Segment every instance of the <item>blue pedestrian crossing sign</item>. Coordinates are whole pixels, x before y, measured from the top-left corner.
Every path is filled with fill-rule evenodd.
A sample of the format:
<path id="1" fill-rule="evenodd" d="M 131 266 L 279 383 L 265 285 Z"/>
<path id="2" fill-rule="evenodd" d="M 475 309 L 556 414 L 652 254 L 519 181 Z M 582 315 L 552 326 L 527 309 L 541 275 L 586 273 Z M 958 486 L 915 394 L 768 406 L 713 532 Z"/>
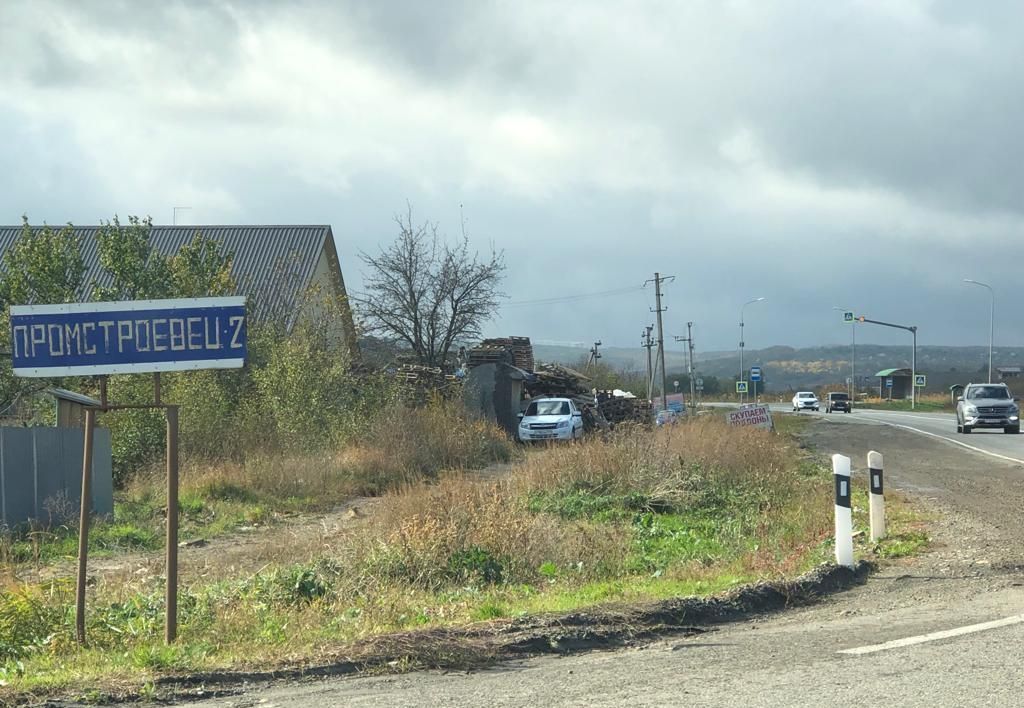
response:
<path id="1" fill-rule="evenodd" d="M 926 375 L 921 374 L 917 374 L 915 377 L 915 387 L 926 387 Z"/>
<path id="2" fill-rule="evenodd" d="M 849 323 L 855 323 L 855 316 L 853 311 L 843 311 L 843 318 L 844 322 Z"/>
<path id="3" fill-rule="evenodd" d="M 760 367 L 751 367 L 750 372 L 750 380 L 753 382 L 758 382 L 762 380 L 762 373 Z"/>
<path id="4" fill-rule="evenodd" d="M 736 393 L 741 393 L 743 394 L 748 393 L 748 383 L 745 381 L 736 381 Z"/>

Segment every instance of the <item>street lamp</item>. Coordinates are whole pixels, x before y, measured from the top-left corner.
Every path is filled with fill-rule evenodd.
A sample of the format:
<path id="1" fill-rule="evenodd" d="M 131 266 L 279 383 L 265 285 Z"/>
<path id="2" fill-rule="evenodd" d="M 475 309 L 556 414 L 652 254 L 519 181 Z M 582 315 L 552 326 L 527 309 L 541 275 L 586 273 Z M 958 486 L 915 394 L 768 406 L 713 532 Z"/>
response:
<path id="1" fill-rule="evenodd" d="M 988 289 L 991 297 L 990 306 L 990 326 L 989 349 L 988 374 L 988 383 L 992 383 L 993 363 L 994 316 L 995 297 L 993 288 L 988 284 L 972 279 L 965 278 L 963 282 L 983 287 Z"/>
<path id="2" fill-rule="evenodd" d="M 758 297 L 743 304 L 741 308 L 740 332 L 739 353 L 739 365 L 740 381 L 746 381 L 745 372 L 743 361 L 743 356 L 745 344 L 744 341 L 744 313 L 745 307 L 751 304 L 764 301 L 765 297 Z"/>
<path id="3" fill-rule="evenodd" d="M 851 365 L 850 397 L 853 402 L 856 398 L 856 370 L 855 366 L 856 356 L 856 339 L 855 334 L 857 321 L 855 317 L 851 324 L 852 328 L 852 342 Z M 833 310 L 845 312 L 853 312 L 849 308 L 833 306 Z"/>

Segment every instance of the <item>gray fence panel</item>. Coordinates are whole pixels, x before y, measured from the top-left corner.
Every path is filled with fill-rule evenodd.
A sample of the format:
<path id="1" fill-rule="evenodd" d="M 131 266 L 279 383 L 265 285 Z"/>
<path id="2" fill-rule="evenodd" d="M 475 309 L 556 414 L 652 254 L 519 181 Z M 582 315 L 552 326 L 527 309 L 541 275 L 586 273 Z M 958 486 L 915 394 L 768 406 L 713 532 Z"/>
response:
<path id="1" fill-rule="evenodd" d="M 7 526 L 15 526 L 33 517 L 35 508 L 35 473 L 33 455 L 33 434 L 30 428 L 2 428 L 4 495 L 4 517 L 1 521 Z"/>
<path id="2" fill-rule="evenodd" d="M 93 482 L 92 486 L 93 508 L 94 513 L 102 515 L 113 514 L 112 447 L 111 433 L 109 429 L 97 427 L 94 433 L 93 464 Z M 78 470 L 75 476 L 79 489 L 75 496 L 76 499 L 80 498 L 81 463 L 83 452 L 81 445 L 77 448 Z M 79 434 L 80 441 L 83 435 Z"/>
<path id="3" fill-rule="evenodd" d="M 0 427 L 0 525 L 11 527 L 33 520 L 45 523 L 59 523 L 75 517 L 79 506 L 83 447 L 83 430 L 79 428 L 30 428 Z M 98 514 L 112 514 L 113 508 L 112 468 L 110 430 L 99 428 L 95 431 L 93 458 L 93 511 Z"/>

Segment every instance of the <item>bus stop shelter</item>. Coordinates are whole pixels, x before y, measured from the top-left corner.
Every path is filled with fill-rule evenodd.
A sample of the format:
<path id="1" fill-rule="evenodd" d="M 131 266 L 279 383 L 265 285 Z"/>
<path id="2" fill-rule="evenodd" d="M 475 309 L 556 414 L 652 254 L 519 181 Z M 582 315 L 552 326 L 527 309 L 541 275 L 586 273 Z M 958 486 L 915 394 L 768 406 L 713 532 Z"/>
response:
<path id="1" fill-rule="evenodd" d="M 878 379 L 879 397 L 883 399 L 896 400 L 904 400 L 910 397 L 912 378 L 910 368 L 891 368 L 879 371 L 875 375 Z"/>

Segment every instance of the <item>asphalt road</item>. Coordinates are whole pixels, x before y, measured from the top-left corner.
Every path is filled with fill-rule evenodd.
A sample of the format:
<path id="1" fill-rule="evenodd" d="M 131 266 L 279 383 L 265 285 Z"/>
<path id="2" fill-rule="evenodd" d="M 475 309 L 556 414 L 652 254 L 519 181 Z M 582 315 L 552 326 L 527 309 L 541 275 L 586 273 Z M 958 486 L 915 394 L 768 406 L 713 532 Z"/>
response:
<path id="1" fill-rule="evenodd" d="M 243 694 L 197 703 L 206 708 L 257 706 L 589 706 L 1007 706 L 1024 704 L 1024 471 L 1024 452 L 1024 437 L 992 433 L 957 436 L 949 415 L 856 411 L 850 414 L 803 413 L 819 419 L 807 432 L 808 442 L 820 451 L 848 454 L 854 461 L 854 484 L 866 484 L 864 460 L 870 448 L 884 452 L 888 487 L 916 497 L 931 519 L 932 548 L 924 555 L 886 565 L 863 585 L 810 606 L 711 629 L 697 636 L 663 640 L 642 648 L 522 661 L 475 673 L 414 673 L 406 675 L 290 683 L 254 687 Z"/>
<path id="2" fill-rule="evenodd" d="M 955 413 L 921 413 L 860 409 L 848 414 L 804 411 L 797 414 L 803 416 L 823 416 L 844 423 L 882 423 L 903 428 L 915 433 L 932 437 L 974 452 L 993 456 L 998 455 L 1013 463 L 1024 465 L 1024 435 L 1005 434 L 1001 429 L 978 429 L 967 435 L 957 433 Z M 791 412 L 791 407 L 786 404 L 769 404 L 773 412 Z"/>

